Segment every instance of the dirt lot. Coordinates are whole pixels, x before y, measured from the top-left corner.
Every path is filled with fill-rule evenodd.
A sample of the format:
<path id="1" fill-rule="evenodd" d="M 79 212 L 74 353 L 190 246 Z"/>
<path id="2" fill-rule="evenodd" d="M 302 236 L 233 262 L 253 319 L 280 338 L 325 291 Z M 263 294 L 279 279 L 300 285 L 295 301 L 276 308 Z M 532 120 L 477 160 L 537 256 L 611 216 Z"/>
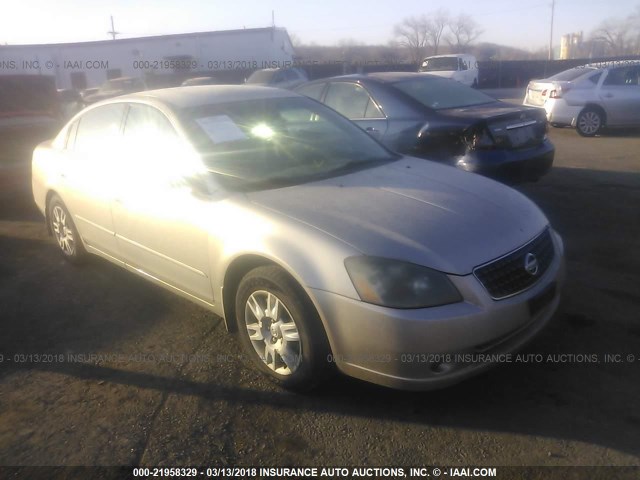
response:
<path id="1" fill-rule="evenodd" d="M 534 354 L 595 354 L 598 362 L 546 361 L 503 365 L 485 375 L 446 390 L 423 393 L 397 392 L 339 377 L 320 392 L 302 396 L 281 391 L 240 362 L 235 338 L 226 333 L 220 319 L 99 259 L 80 269 L 63 263 L 30 197 L 28 168 L 3 168 L 0 184 L 0 465 L 388 465 L 640 465 L 640 133 L 634 131 L 585 140 L 570 130 L 553 130 L 550 134 L 558 149 L 554 170 L 538 183 L 517 187 L 540 205 L 564 238 L 568 257 L 568 280 L 562 306 L 549 328 L 524 352 Z M 620 362 L 605 361 L 605 354 L 620 354 Z"/>

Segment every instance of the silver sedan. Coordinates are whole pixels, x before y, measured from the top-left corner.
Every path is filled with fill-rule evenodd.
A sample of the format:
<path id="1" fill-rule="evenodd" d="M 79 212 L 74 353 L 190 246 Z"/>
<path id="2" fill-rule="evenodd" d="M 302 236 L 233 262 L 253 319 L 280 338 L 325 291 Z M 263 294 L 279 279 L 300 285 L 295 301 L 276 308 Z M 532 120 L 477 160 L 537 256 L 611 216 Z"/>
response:
<path id="1" fill-rule="evenodd" d="M 442 165 L 391 153 L 346 118 L 312 100 L 284 90 L 244 86 L 195 86 L 144 92 L 115 98 L 91 106 L 72 118 L 55 139 L 37 146 L 33 156 L 33 194 L 64 259 L 77 263 L 93 253 L 199 304 L 224 318 L 228 330 L 236 332 L 249 362 L 286 388 L 308 390 L 336 370 L 381 385 L 406 389 L 431 389 L 457 382 L 494 364 L 503 354 L 517 350 L 539 332 L 557 309 L 564 274 L 563 243 L 539 209 L 523 195 L 494 181 Z"/>
<path id="2" fill-rule="evenodd" d="M 576 67 L 562 72 L 547 79 L 530 81 L 523 104 L 544 108 L 550 124 L 557 127 L 573 126 L 581 136 L 590 137 L 599 134 L 603 128 L 640 126 L 640 60 L 613 60 Z"/>

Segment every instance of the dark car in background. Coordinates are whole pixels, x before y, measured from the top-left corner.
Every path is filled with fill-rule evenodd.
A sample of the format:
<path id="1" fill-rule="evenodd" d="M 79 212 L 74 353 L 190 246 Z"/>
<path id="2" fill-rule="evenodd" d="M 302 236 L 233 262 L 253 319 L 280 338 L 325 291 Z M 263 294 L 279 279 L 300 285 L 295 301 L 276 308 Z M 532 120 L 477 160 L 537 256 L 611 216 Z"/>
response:
<path id="1" fill-rule="evenodd" d="M 55 77 L 46 75 L 34 74 L 18 74 L 14 75 L 0 75 L 0 143 L 2 147 L 0 151 L 0 164 L 14 164 L 21 158 L 29 157 L 35 146 L 39 143 L 55 134 L 60 128 L 63 122 L 60 98 L 55 83 Z"/>
<path id="2" fill-rule="evenodd" d="M 245 83 L 257 86 L 266 86 L 289 89 L 294 88 L 308 81 L 308 77 L 305 71 L 300 68 L 293 67 L 291 68 L 273 68 L 257 70 L 248 77 Z"/>
<path id="3" fill-rule="evenodd" d="M 97 92 L 83 97 L 85 104 L 91 104 L 101 100 L 103 100 L 117 96 L 142 91 L 146 89 L 144 82 L 140 78 L 126 77 L 121 77 L 108 80 L 100 86 Z"/>
<path id="4" fill-rule="evenodd" d="M 501 102 L 481 92 L 454 81 L 426 74 L 401 72 L 386 72 L 341 76 L 309 82 L 295 89 L 299 93 L 303 94 L 322 102 L 356 123 L 392 150 L 405 154 L 438 161 L 469 171 L 509 181 L 537 180 L 552 167 L 555 149 L 547 137 L 547 123 L 545 112 L 540 109 Z"/>

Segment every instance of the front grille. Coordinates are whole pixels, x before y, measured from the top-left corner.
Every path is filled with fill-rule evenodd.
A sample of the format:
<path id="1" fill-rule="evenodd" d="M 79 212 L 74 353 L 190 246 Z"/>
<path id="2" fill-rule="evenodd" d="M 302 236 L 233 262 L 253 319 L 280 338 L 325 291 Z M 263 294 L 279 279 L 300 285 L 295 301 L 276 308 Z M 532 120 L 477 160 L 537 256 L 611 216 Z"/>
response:
<path id="1" fill-rule="evenodd" d="M 553 241 L 548 227 L 543 233 L 524 246 L 506 255 L 474 269 L 473 273 L 489 293 L 493 299 L 498 300 L 517 294 L 531 287 L 541 278 L 553 261 L 554 253 Z M 525 265 L 528 254 L 532 254 L 537 262 L 537 270 L 534 275 L 526 270 Z M 530 256 L 530 263 L 534 263 Z"/>

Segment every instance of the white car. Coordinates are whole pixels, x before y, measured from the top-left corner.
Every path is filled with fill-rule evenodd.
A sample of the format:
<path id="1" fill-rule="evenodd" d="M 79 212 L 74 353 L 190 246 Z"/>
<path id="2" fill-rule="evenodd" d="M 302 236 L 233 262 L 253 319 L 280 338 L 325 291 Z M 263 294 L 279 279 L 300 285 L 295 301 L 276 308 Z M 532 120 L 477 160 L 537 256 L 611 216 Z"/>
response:
<path id="1" fill-rule="evenodd" d="M 524 100 L 525 105 L 545 108 L 548 120 L 552 126 L 571 126 L 576 128 L 578 133 L 583 136 L 593 136 L 598 134 L 603 127 L 623 127 L 640 125 L 640 61 L 623 61 L 612 61 L 586 65 L 570 69 L 543 80 L 534 80 L 529 83 Z"/>
<path id="2" fill-rule="evenodd" d="M 418 71 L 458 81 L 468 86 L 476 88 L 478 85 L 478 63 L 476 59 L 473 55 L 465 54 L 450 54 L 448 55 L 441 55 L 428 57 L 424 59 Z"/>

